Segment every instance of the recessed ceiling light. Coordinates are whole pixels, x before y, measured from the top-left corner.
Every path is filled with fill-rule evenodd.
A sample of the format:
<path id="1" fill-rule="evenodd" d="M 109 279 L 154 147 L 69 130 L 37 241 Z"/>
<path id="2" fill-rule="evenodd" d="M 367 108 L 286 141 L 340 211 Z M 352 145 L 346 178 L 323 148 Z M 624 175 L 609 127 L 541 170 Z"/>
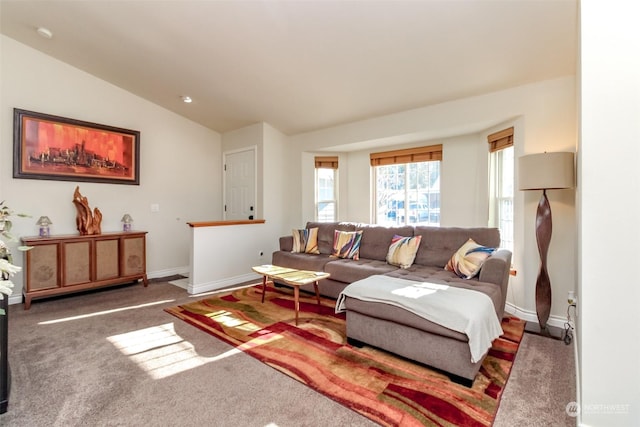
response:
<path id="1" fill-rule="evenodd" d="M 184 103 L 190 103 L 192 102 L 192 98 L 188 96 L 182 96 L 181 99 L 182 99 Z"/>
<path id="2" fill-rule="evenodd" d="M 53 35 L 53 33 L 48 29 L 44 27 L 40 27 L 35 31 L 42 37 L 48 39 L 52 39 Z"/>

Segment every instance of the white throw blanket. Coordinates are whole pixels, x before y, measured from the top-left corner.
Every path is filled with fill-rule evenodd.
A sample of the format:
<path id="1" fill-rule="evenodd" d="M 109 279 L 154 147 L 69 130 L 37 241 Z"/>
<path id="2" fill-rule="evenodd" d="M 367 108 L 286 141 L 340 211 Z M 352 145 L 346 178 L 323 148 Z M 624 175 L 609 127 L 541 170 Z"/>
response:
<path id="1" fill-rule="evenodd" d="M 472 363 L 479 361 L 492 345 L 492 341 L 500 336 L 503 332 L 491 299 L 481 292 L 444 285 L 425 282 L 419 282 L 379 275 L 376 275 L 354 282 L 346 287 L 339 296 L 336 303 L 336 313 L 345 311 L 345 297 L 349 297 L 365 301 L 385 303 L 405 309 L 432 322 L 461 333 L 465 333 L 468 337 Z"/>

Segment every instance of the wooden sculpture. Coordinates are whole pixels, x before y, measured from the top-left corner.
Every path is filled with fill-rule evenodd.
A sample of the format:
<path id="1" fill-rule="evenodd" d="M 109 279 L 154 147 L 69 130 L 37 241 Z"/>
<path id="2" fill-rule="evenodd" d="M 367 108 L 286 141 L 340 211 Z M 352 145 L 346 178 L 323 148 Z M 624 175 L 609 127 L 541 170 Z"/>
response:
<path id="1" fill-rule="evenodd" d="M 73 202 L 77 211 L 76 222 L 77 228 L 81 235 L 86 235 L 101 234 L 101 228 L 102 214 L 98 208 L 94 209 L 93 214 L 90 208 L 87 198 L 81 195 L 79 190 L 79 186 L 77 186 L 74 193 Z"/>

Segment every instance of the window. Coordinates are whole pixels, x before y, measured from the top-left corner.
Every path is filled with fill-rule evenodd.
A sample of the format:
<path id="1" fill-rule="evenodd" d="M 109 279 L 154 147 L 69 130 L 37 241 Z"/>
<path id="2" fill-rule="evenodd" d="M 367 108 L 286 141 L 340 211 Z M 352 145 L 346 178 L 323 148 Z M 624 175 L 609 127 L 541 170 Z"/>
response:
<path id="1" fill-rule="evenodd" d="M 332 222 L 337 220 L 337 181 L 338 157 L 315 157 L 315 193 L 316 221 L 321 222 Z"/>
<path id="2" fill-rule="evenodd" d="M 513 135 L 513 127 L 490 135 L 488 139 L 489 144 L 490 182 L 489 225 L 500 229 L 501 239 L 501 247 L 513 251 L 514 219 L 514 158 Z"/>
<path id="3" fill-rule="evenodd" d="M 374 168 L 375 178 L 375 223 L 385 225 L 423 224 L 428 225 L 440 225 L 440 161 L 442 157 L 442 145 L 433 146 L 371 154 L 371 164 Z"/>

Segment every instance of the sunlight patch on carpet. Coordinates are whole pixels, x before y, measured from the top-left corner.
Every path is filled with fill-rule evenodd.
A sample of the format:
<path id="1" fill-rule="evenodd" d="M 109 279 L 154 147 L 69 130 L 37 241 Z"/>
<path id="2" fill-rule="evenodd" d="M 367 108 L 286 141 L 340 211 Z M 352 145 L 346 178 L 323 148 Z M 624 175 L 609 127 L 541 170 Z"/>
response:
<path id="1" fill-rule="evenodd" d="M 222 288 L 204 292 L 200 292 L 195 294 L 190 294 L 188 298 L 197 299 L 201 299 L 208 296 L 213 296 L 227 293 L 233 291 L 250 287 L 255 286 L 255 283 L 244 283 L 236 285 L 231 285 L 227 287 Z"/>
<path id="2" fill-rule="evenodd" d="M 119 308 L 80 315 L 57 319 L 47 321 L 39 322 L 38 325 L 47 325 L 65 322 L 70 321 L 79 320 L 91 317 L 106 315 L 119 312 L 131 310 L 135 310 L 146 307 L 163 304 L 170 303 L 175 301 L 175 299 L 168 299 L 170 300 L 165 300 L 148 303 L 132 306 L 123 307 Z"/>
<path id="3" fill-rule="evenodd" d="M 224 310 L 220 310 L 205 315 L 210 318 L 214 321 L 226 327 L 230 327 L 235 328 L 242 331 L 251 332 L 259 331 L 261 328 L 253 323 L 241 318 L 236 317 L 231 312 Z"/>
<path id="4" fill-rule="evenodd" d="M 240 349 L 235 348 L 213 357 L 205 357 L 198 355 L 193 345 L 178 335 L 175 331 L 173 323 L 165 324 L 108 337 L 107 338 L 121 353 L 128 357 L 153 379 L 161 379 L 241 353 Z"/>

